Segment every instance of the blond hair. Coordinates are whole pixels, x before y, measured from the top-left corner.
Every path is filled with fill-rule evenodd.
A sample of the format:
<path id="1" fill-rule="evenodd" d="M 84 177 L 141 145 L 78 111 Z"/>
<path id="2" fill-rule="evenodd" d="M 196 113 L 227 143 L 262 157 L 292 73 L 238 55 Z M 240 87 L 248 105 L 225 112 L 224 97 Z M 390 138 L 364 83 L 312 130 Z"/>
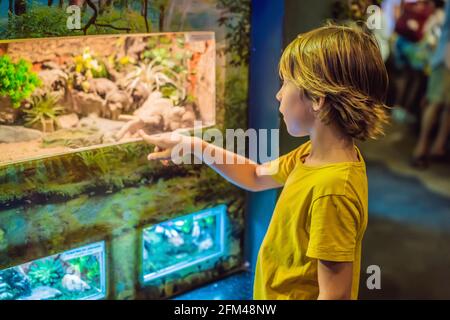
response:
<path id="1" fill-rule="evenodd" d="M 345 133 L 356 139 L 363 140 L 374 138 L 383 133 L 383 125 L 387 120 L 385 100 L 388 86 L 388 78 L 386 68 L 382 59 L 377 41 L 372 35 L 356 27 L 332 25 L 327 25 L 300 35 L 289 44 L 283 53 L 279 68 L 282 79 L 292 81 L 306 97 L 317 103 L 320 98 L 325 98 L 325 104 L 319 111 L 319 118 L 326 124 L 333 122 L 339 125 Z"/>

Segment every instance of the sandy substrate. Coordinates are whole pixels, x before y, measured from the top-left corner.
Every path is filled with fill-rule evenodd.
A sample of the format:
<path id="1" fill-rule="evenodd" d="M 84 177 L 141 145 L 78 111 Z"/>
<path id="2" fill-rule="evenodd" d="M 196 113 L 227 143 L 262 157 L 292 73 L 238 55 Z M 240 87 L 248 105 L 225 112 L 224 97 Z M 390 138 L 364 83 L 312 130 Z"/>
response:
<path id="1" fill-rule="evenodd" d="M 7 163 L 30 159 L 56 154 L 73 150 L 67 147 L 59 146 L 56 147 L 42 148 L 42 143 L 40 139 L 36 140 L 24 142 L 10 143 L 0 143 L 0 165 Z"/>

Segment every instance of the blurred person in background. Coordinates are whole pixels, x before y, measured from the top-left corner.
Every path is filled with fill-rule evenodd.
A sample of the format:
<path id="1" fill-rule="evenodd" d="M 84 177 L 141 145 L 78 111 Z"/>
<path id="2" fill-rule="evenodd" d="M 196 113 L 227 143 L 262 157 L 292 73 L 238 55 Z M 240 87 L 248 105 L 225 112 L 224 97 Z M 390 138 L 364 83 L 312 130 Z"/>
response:
<path id="1" fill-rule="evenodd" d="M 427 72 L 429 61 L 429 56 L 433 53 L 433 48 L 429 41 L 428 33 L 430 29 L 427 25 L 434 13 L 436 8 L 435 1 L 423 0 L 404 0 L 397 4 L 393 3 L 394 9 L 394 15 L 397 19 L 395 23 L 395 29 L 393 54 L 393 58 L 395 67 L 400 73 L 399 87 L 396 91 L 394 103 L 395 107 L 393 115 L 394 119 L 399 118 L 414 119 L 413 114 L 415 114 L 417 119 L 419 112 L 419 108 L 415 108 L 418 101 L 422 100 L 423 95 L 421 93 L 425 91 L 427 79 Z"/>
<path id="2" fill-rule="evenodd" d="M 447 140 L 449 133 L 450 109 L 450 31 L 450 1 L 447 1 L 445 7 L 445 22 L 440 31 L 439 40 L 435 51 L 431 59 L 430 65 L 432 70 L 428 84 L 426 97 L 428 104 L 425 109 L 421 122 L 421 128 L 418 141 L 414 150 L 411 164 L 415 167 L 424 169 L 428 166 L 428 160 L 437 161 L 447 160 L 446 147 Z M 439 117 L 439 123 L 437 133 L 432 142 L 432 132 Z"/>

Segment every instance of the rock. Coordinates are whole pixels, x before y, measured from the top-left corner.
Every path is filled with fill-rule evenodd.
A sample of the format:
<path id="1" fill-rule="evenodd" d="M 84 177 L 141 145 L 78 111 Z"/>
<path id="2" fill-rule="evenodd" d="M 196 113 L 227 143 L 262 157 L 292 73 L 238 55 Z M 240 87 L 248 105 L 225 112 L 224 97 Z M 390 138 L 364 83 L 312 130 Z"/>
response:
<path id="1" fill-rule="evenodd" d="M 86 290 L 89 290 L 91 287 L 77 275 L 75 274 L 67 274 L 63 277 L 62 282 L 62 287 L 71 292 L 82 292 Z"/>
<path id="2" fill-rule="evenodd" d="M 42 81 L 42 86 L 45 90 L 49 92 L 56 91 L 65 91 L 67 87 L 68 75 L 60 69 L 44 69 L 37 74 Z"/>
<path id="3" fill-rule="evenodd" d="M 113 82 L 110 80 L 106 78 L 93 78 L 88 80 L 87 79 L 88 87 L 88 92 L 95 93 L 104 99 L 105 99 L 107 94 L 119 90 L 117 85 Z"/>
<path id="4" fill-rule="evenodd" d="M 102 143 L 114 143 L 118 140 L 115 138 L 115 134 L 124 126 L 124 122 L 120 121 L 111 120 L 98 117 L 92 115 L 92 116 L 81 119 L 80 123 L 79 123 L 78 127 L 83 128 L 87 128 L 91 130 L 95 130 L 101 137 Z"/>
<path id="5" fill-rule="evenodd" d="M 134 112 L 133 116 L 129 117 L 129 122 L 123 126 L 122 130 L 116 136 L 120 139 L 129 136 L 133 137 L 136 136 L 138 129 L 142 129 L 151 134 L 153 133 L 160 132 L 173 131 L 183 127 L 192 127 L 195 119 L 195 114 L 191 106 L 186 107 L 174 106 L 172 100 L 162 97 L 161 93 L 157 92 L 153 92 L 142 106 Z M 125 119 L 123 115 L 121 118 Z"/>
<path id="6" fill-rule="evenodd" d="M 0 123 L 9 124 L 13 124 L 16 120 L 18 116 L 18 110 L 12 107 L 12 105 L 11 101 L 9 97 L 6 97 L 0 96 Z"/>
<path id="7" fill-rule="evenodd" d="M 126 52 L 128 56 L 132 59 L 136 61 L 139 61 L 141 54 L 144 50 L 146 50 L 147 46 L 146 42 L 144 42 L 142 38 L 134 37 L 127 37 L 126 40 Z"/>
<path id="8" fill-rule="evenodd" d="M 29 141 L 36 140 L 42 138 L 42 134 L 40 131 L 19 126 L 10 126 L 0 125 L 0 143 L 9 143 Z"/>
<path id="9" fill-rule="evenodd" d="M 186 109 L 185 113 L 183 114 L 181 119 L 182 125 L 182 127 L 193 127 L 196 119 L 195 111 L 194 113 L 192 106 L 188 106 L 184 109 Z"/>
<path id="10" fill-rule="evenodd" d="M 132 104 L 132 100 L 130 96 L 124 91 L 117 90 L 109 92 L 106 96 L 107 104 L 107 112 L 106 117 L 114 120 L 118 120 L 117 119 L 121 113 L 128 112 Z"/>
<path id="11" fill-rule="evenodd" d="M 45 69 L 61 69 L 61 65 L 60 65 L 57 63 L 53 61 L 44 61 L 42 64 L 42 68 Z"/>
<path id="12" fill-rule="evenodd" d="M 86 128 L 97 131 L 103 134 L 111 133 L 115 133 L 120 130 L 124 123 L 122 121 L 118 121 L 106 119 L 98 117 L 91 115 L 91 116 L 84 118 L 81 119 L 78 125 L 79 128 Z"/>
<path id="13" fill-rule="evenodd" d="M 48 300 L 53 299 L 63 294 L 58 290 L 54 288 L 46 286 L 41 286 L 36 288 L 32 289 L 31 295 L 24 297 L 19 298 L 18 300 Z"/>
<path id="14" fill-rule="evenodd" d="M 103 135 L 97 131 L 87 128 L 73 128 L 69 129 L 62 129 L 52 133 L 48 134 L 43 137 L 43 146 L 46 147 L 63 146 L 73 148 L 77 148 L 95 145 L 102 144 L 103 142 Z"/>
<path id="15" fill-rule="evenodd" d="M 56 117 L 56 124 L 58 128 L 62 129 L 66 129 L 76 127 L 79 122 L 79 118 L 78 118 L 77 114 L 73 113 L 72 114 L 64 115 Z"/>
<path id="16" fill-rule="evenodd" d="M 66 146 L 72 148 L 76 148 L 115 142 L 114 134 L 120 130 L 124 123 L 120 121 L 116 121 L 102 118 L 92 115 L 81 119 L 75 128 L 61 129 L 53 133 L 48 134 L 43 137 L 43 143 L 45 147 L 62 146 Z"/>
<path id="17" fill-rule="evenodd" d="M 4 291 L 6 292 L 0 292 L 0 300 L 12 300 L 14 298 L 13 294 L 10 293 L 10 292 Z"/>
<path id="18" fill-rule="evenodd" d="M 132 109 L 135 110 L 141 107 L 146 100 L 147 100 L 150 94 L 150 92 L 149 88 L 142 83 L 141 82 L 131 91 L 132 103 Z"/>
<path id="19" fill-rule="evenodd" d="M 103 116 L 106 112 L 106 101 L 97 95 L 93 93 L 86 93 L 82 91 L 72 91 L 73 105 L 73 109 L 78 115 L 87 116 L 94 114 L 98 116 Z"/>
<path id="20" fill-rule="evenodd" d="M 158 130 L 166 130 L 169 126 L 168 118 L 171 111 L 173 107 L 173 103 L 170 99 L 162 98 L 162 95 L 158 92 L 153 92 L 142 106 L 134 112 L 134 115 L 140 118 L 143 122 L 152 126 Z"/>

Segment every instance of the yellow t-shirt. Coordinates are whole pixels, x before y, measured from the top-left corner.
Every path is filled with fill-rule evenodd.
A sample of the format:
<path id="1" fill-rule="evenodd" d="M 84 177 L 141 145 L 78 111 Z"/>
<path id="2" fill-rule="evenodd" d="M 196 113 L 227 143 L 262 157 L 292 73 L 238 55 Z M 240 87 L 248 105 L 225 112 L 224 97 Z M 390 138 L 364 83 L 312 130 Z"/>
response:
<path id="1" fill-rule="evenodd" d="M 361 257 L 361 244 L 368 220 L 368 188 L 365 164 L 360 152 L 356 147 L 359 162 L 347 162 L 318 166 L 308 166 L 303 163 L 304 158 L 310 153 L 311 143 L 307 142 L 291 152 L 279 158 L 279 170 L 271 176 L 284 186 L 273 213 L 268 230 L 262 243 L 257 260 L 254 285 L 254 299 L 317 299 L 319 292 L 317 269 L 318 259 L 330 261 L 345 262 L 353 261 L 353 277 L 351 299 L 357 299 L 359 282 Z M 270 163 L 275 164 L 276 159 Z"/>

